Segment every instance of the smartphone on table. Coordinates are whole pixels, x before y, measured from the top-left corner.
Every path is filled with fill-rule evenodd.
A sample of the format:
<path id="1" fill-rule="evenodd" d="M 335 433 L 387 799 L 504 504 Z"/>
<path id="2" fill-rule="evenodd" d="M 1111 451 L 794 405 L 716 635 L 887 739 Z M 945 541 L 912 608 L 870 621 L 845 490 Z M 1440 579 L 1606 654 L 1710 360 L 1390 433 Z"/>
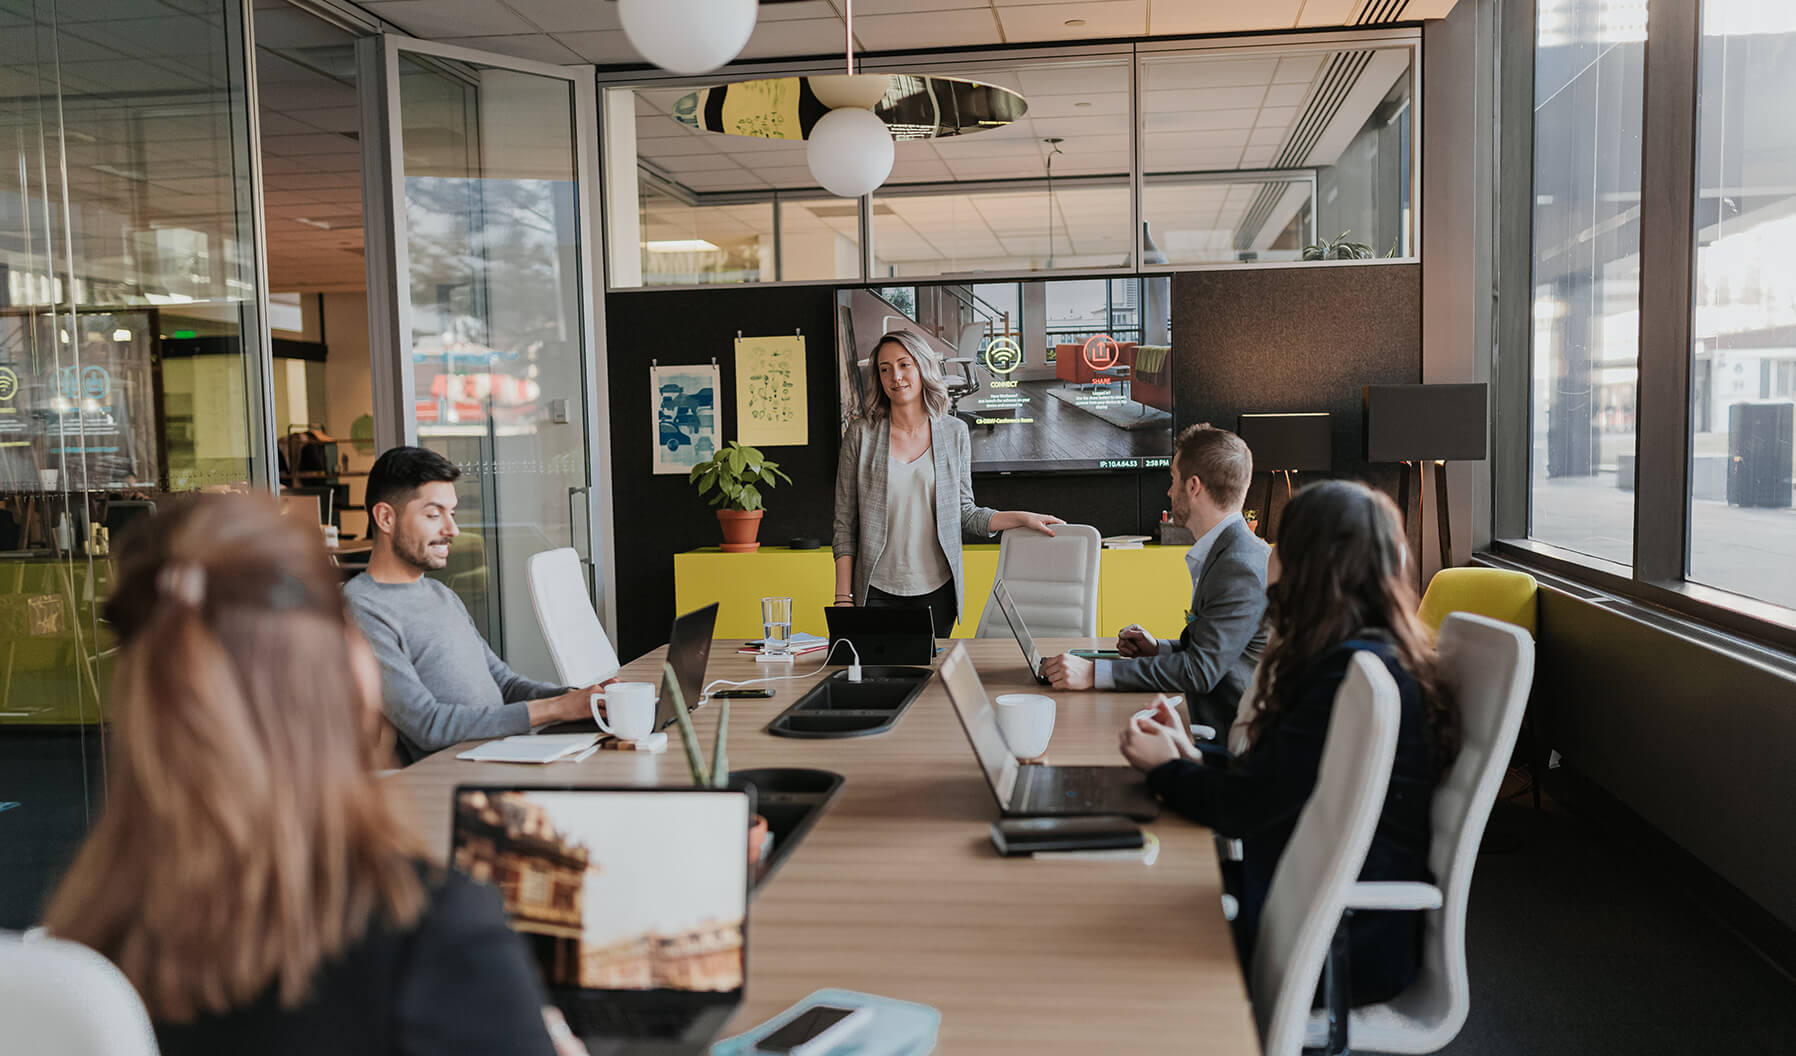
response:
<path id="1" fill-rule="evenodd" d="M 822 1056 L 864 1027 L 874 1016 L 867 1008 L 851 1008 L 819 1004 L 803 1010 L 785 1024 L 755 1043 L 754 1052 L 787 1056 Z"/>
<path id="2" fill-rule="evenodd" d="M 1122 659 L 1122 655 L 1119 651 L 1112 649 L 1074 649 L 1069 651 L 1072 655 L 1090 660 L 1111 660 Z"/>
<path id="3" fill-rule="evenodd" d="M 711 694 L 711 699 L 765 699 L 774 696 L 774 690 L 763 688 L 737 688 L 722 690 Z"/>

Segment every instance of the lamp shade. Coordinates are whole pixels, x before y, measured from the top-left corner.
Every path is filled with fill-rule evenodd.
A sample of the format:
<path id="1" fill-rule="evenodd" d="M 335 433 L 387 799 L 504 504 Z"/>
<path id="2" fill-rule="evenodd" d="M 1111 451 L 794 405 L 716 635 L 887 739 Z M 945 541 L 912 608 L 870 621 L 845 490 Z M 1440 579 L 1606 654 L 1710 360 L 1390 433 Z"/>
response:
<path id="1" fill-rule="evenodd" d="M 1363 423 L 1366 461 L 1373 463 L 1407 461 L 1478 461 L 1487 458 L 1487 421 L 1488 387 L 1485 383 L 1459 384 L 1370 386 L 1363 388 Z"/>
<path id="2" fill-rule="evenodd" d="M 758 11 L 757 0 L 619 0 L 618 15 L 628 40 L 645 59 L 666 70 L 687 75 L 710 72 L 734 59 L 752 34 Z"/>
<path id="3" fill-rule="evenodd" d="M 1333 468 L 1332 453 L 1331 415 L 1326 413 L 1269 413 L 1240 415 L 1236 432 L 1251 451 L 1254 471 L 1328 471 Z"/>
<path id="4" fill-rule="evenodd" d="M 871 111 L 858 108 L 843 108 L 830 111 L 820 119 L 812 129 L 807 143 L 807 155 L 811 173 L 823 188 L 840 197 L 855 198 L 868 194 L 881 185 L 890 173 L 895 157 L 894 141 L 885 123 Z"/>

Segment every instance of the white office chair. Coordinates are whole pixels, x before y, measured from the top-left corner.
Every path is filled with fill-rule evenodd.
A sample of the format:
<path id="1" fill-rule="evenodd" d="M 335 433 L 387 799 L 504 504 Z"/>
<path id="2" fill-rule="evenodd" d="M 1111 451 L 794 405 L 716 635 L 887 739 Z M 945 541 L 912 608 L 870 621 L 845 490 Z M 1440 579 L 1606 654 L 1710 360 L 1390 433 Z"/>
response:
<path id="1" fill-rule="evenodd" d="M 1401 714 L 1399 691 L 1385 666 L 1369 652 L 1355 653 L 1335 698 L 1314 791 L 1301 811 L 1292 836 L 1272 875 L 1249 971 L 1249 988 L 1265 1056 L 1296 1056 L 1302 1051 L 1316 984 L 1354 888 L 1383 886 L 1356 883 L 1382 810 L 1393 765 Z"/>
<path id="2" fill-rule="evenodd" d="M 158 1050 L 151 1021 L 138 995 L 126 977 L 105 957 L 80 944 L 44 936 L 0 935 L 0 1023 L 6 1024 L 5 1052 L 54 1053 L 58 1056 L 157 1056 Z"/>
<path id="3" fill-rule="evenodd" d="M 575 550 L 567 547 L 537 553 L 528 559 L 527 572 L 533 605 L 541 632 L 557 671 L 557 678 L 565 685 L 579 687 L 593 684 L 616 675 L 621 665 L 585 590 L 585 576 Z"/>
<path id="4" fill-rule="evenodd" d="M 1360 888 L 1403 888 L 1390 897 L 1350 896 L 1349 908 L 1418 910 L 1426 913 L 1421 974 L 1409 988 L 1389 1002 L 1352 1010 L 1346 1039 L 1355 1049 L 1402 1054 L 1434 1053 L 1451 1042 L 1463 1026 L 1471 1004 L 1465 948 L 1465 920 L 1471 878 L 1483 832 L 1514 748 L 1532 680 L 1535 644 L 1524 629 L 1503 622 L 1459 611 L 1444 618 L 1437 641 L 1440 678 L 1452 690 L 1461 715 L 1462 743 L 1459 754 L 1434 796 L 1429 863 L 1438 885 L 1356 885 Z M 1325 1017 L 1313 1016 L 1309 1025 L 1308 1043 L 1320 1046 L 1327 1033 Z"/>
<path id="5" fill-rule="evenodd" d="M 995 581 L 1004 583 L 1033 637 L 1095 637 L 1102 540 L 1097 528 L 1087 525 L 1055 525 L 1053 538 L 1030 529 L 1013 529 L 1003 532 Z M 1000 609 L 988 599 L 975 636 L 980 637 L 1005 637 L 1012 633 Z"/>

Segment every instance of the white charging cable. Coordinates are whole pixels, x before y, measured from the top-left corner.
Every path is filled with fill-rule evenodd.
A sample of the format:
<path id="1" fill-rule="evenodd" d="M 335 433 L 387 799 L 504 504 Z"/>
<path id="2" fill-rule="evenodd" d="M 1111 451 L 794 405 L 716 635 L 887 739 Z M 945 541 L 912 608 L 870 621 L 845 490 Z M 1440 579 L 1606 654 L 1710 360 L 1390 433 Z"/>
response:
<path id="1" fill-rule="evenodd" d="M 812 677 L 820 672 L 808 671 L 806 672 L 744 680 L 716 679 L 706 684 L 700 692 L 699 706 L 707 702 L 713 689 L 720 686 L 739 687 L 769 682 Z M 862 671 L 858 652 L 850 641 L 843 639 L 837 639 L 824 651 L 827 659 L 836 644 L 847 645 L 854 654 L 854 660 L 848 667 L 847 681 L 857 683 L 862 681 Z"/>

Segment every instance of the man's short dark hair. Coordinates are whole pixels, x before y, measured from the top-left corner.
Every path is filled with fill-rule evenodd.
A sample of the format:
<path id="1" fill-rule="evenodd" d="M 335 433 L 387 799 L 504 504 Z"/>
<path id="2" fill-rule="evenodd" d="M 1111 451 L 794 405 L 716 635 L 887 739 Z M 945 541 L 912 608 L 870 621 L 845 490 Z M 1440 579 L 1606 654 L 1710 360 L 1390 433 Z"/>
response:
<path id="1" fill-rule="evenodd" d="M 364 502 L 372 528 L 374 507 L 380 503 L 387 503 L 398 513 L 422 485 L 434 482 L 453 482 L 459 478 L 461 471 L 440 454 L 419 447 L 401 446 L 390 449 L 379 456 L 369 473 Z"/>
<path id="2" fill-rule="evenodd" d="M 1178 435 L 1175 451 L 1176 467 L 1181 478 L 1196 476 L 1222 509 L 1238 509 L 1244 501 L 1252 472 L 1252 456 L 1246 444 L 1235 434 L 1205 422 L 1187 427 Z"/>

